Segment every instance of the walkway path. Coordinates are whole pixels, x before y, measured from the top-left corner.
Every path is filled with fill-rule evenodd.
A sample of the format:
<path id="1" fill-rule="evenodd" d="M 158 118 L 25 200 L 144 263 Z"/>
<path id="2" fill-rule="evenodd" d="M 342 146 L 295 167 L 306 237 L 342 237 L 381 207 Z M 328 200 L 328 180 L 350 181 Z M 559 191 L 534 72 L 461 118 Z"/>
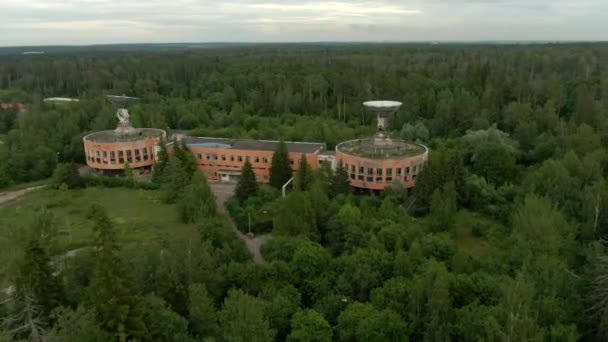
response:
<path id="1" fill-rule="evenodd" d="M 39 189 L 45 186 L 46 185 L 38 185 L 40 186 L 36 186 L 22 189 L 18 190 L 4 192 L 0 192 L 0 205 L 13 201 L 17 199 L 22 196 L 28 192 Z"/>
<path id="2" fill-rule="evenodd" d="M 252 256 L 255 263 L 261 264 L 265 262 L 261 252 L 261 248 L 266 241 L 271 238 L 271 234 L 266 234 L 255 236 L 254 238 L 250 238 L 239 231 L 234 222 L 230 219 L 231 226 L 238 238 L 245 242 L 247 248 Z M 235 184 L 227 183 L 223 183 L 210 181 L 209 183 L 211 188 L 215 195 L 217 205 L 220 210 L 228 214 L 225 208 L 225 203 L 234 193 Z"/>

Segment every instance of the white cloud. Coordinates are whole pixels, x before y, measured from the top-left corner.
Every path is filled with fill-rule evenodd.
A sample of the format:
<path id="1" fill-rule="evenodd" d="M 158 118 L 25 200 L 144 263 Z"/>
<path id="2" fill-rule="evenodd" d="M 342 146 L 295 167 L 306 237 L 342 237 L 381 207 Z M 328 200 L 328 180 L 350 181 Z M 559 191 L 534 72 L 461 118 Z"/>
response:
<path id="1" fill-rule="evenodd" d="M 608 36 L 608 1 L 602 0 L 382 0 L 335 0 L 331 1 L 313 0 L 214 0 L 0 0 L 0 45 L 77 44 L 143 42 L 210 41 L 306 41 L 415 40 L 543 40 L 585 40 L 606 40 Z"/>

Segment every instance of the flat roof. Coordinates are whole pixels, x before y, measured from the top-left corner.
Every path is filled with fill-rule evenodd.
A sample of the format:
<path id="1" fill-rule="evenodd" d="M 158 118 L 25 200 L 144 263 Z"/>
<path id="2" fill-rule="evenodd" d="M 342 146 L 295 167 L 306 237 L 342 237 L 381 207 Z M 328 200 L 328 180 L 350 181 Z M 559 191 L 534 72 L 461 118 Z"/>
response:
<path id="1" fill-rule="evenodd" d="M 264 151 L 275 152 L 278 142 L 279 141 L 263 140 L 231 139 L 223 138 L 197 137 L 184 137 L 183 139 L 188 147 L 198 147 L 222 149 L 245 150 Z M 304 153 L 308 154 L 320 152 L 324 150 L 325 144 L 321 143 L 303 142 L 295 142 L 285 141 L 288 151 L 294 153 Z"/>
<path id="2" fill-rule="evenodd" d="M 373 159 L 385 159 L 406 157 L 410 157 L 420 155 L 424 153 L 428 150 L 425 146 L 397 139 L 386 139 L 378 142 L 377 139 L 371 138 L 367 139 L 359 139 L 342 142 L 336 146 L 336 151 L 355 156 Z"/>
<path id="3" fill-rule="evenodd" d="M 125 134 L 123 133 L 119 133 L 114 130 L 109 130 L 92 133 L 84 137 L 83 140 L 87 141 L 103 143 L 116 142 L 124 142 L 135 141 L 155 137 L 159 137 L 165 134 L 164 130 L 159 129 L 149 128 L 140 128 L 136 129 L 133 129 L 132 133 Z"/>

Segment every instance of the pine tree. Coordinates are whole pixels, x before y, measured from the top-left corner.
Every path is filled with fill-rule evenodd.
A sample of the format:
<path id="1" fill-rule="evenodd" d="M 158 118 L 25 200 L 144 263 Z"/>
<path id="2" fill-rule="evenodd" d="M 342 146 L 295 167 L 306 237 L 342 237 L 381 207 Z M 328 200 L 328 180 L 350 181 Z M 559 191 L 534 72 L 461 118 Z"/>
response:
<path id="1" fill-rule="evenodd" d="M 191 178 L 187 171 L 183 168 L 179 159 L 175 156 L 171 156 L 164 172 L 162 179 L 163 201 L 166 203 L 176 203 L 180 197 L 184 189 L 190 182 Z"/>
<path id="2" fill-rule="evenodd" d="M 122 257 L 114 228 L 104 208 L 95 205 L 91 210 L 95 224 L 94 228 L 96 233 L 96 262 L 90 288 L 90 296 L 92 305 L 96 312 L 99 322 L 104 329 L 113 334 L 121 341 L 140 338 L 145 334 L 146 328 L 143 318 L 143 298 L 137 293 L 134 282 L 125 262 Z"/>
<path id="3" fill-rule="evenodd" d="M 189 185 L 184 188 L 183 193 L 178 203 L 178 209 L 182 222 L 187 223 L 194 223 L 198 221 L 202 218 L 209 218 L 215 215 L 216 211 L 216 207 L 215 198 L 208 184 L 206 177 L 202 173 L 198 172 L 193 175 L 193 177 Z"/>
<path id="4" fill-rule="evenodd" d="M 196 170 L 196 162 L 193 155 L 187 146 L 185 140 L 182 139 L 179 143 L 177 140 L 173 140 L 173 145 L 174 149 L 173 152 L 173 156 L 177 158 L 180 162 L 182 167 L 187 173 L 190 177 Z"/>
<path id="5" fill-rule="evenodd" d="M 299 166 L 298 171 L 296 177 L 296 186 L 299 190 L 304 191 L 309 190 L 314 178 L 313 172 L 311 167 L 307 160 L 306 156 L 303 153 L 299 162 Z"/>
<path id="6" fill-rule="evenodd" d="M 167 165 L 169 157 L 164 139 L 163 138 L 159 144 L 160 151 L 158 152 L 156 164 L 154 165 L 152 178 L 154 182 L 160 181 Z"/>
<path id="7" fill-rule="evenodd" d="M 27 327 L 31 325 L 27 320 L 34 318 L 39 322 L 38 324 L 40 328 L 48 327 L 52 310 L 61 305 L 64 298 L 64 294 L 63 287 L 59 279 L 53 275 L 53 271 L 50 265 L 50 259 L 41 241 L 38 237 L 33 237 L 27 244 L 24 252 L 23 261 L 19 267 L 18 273 L 14 281 L 15 287 L 14 300 L 16 312 L 16 325 L 25 327 L 31 333 L 39 328 L 33 327 Z"/>
<path id="8" fill-rule="evenodd" d="M 257 192 L 259 188 L 256 177 L 251 164 L 248 159 L 244 165 L 242 169 L 240 178 L 237 185 L 235 189 L 235 195 L 241 203 L 245 202 L 248 198 L 254 196 Z"/>
<path id="9" fill-rule="evenodd" d="M 270 171 L 270 185 L 280 190 L 284 184 L 290 179 L 292 178 L 292 172 L 291 165 L 286 144 L 282 141 L 280 141 L 272 157 L 272 161 Z"/>
<path id="10" fill-rule="evenodd" d="M 350 182 L 347 171 L 344 167 L 340 161 L 336 170 L 332 176 L 330 184 L 330 193 L 332 197 L 334 197 L 340 194 L 348 194 L 351 190 L 350 186 Z"/>

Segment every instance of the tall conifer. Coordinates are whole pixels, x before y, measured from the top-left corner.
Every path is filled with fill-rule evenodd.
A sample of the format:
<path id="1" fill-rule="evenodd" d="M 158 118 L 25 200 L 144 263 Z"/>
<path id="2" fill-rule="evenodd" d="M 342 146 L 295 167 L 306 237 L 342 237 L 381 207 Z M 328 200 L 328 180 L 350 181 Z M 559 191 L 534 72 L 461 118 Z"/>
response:
<path id="1" fill-rule="evenodd" d="M 292 178 L 292 174 L 291 163 L 289 159 L 288 152 L 286 144 L 282 141 L 280 141 L 277 146 L 276 150 L 273 154 L 270 172 L 270 185 L 278 189 L 280 189 L 288 180 Z"/>
<path id="2" fill-rule="evenodd" d="M 240 178 L 235 190 L 235 195 L 241 203 L 245 202 L 249 197 L 254 196 L 257 192 L 259 187 L 257 181 L 256 176 L 253 170 L 251 163 L 247 160 L 243 166 Z"/>
<path id="3" fill-rule="evenodd" d="M 145 334 L 146 328 L 143 318 L 143 298 L 137 293 L 134 281 L 121 254 L 115 231 L 112 223 L 106 212 L 102 207 L 94 206 L 91 210 L 95 224 L 94 229 L 96 233 L 96 263 L 90 288 L 90 296 L 92 304 L 95 309 L 99 322 L 105 330 L 115 335 L 119 341 L 135 340 L 140 339 Z"/>

